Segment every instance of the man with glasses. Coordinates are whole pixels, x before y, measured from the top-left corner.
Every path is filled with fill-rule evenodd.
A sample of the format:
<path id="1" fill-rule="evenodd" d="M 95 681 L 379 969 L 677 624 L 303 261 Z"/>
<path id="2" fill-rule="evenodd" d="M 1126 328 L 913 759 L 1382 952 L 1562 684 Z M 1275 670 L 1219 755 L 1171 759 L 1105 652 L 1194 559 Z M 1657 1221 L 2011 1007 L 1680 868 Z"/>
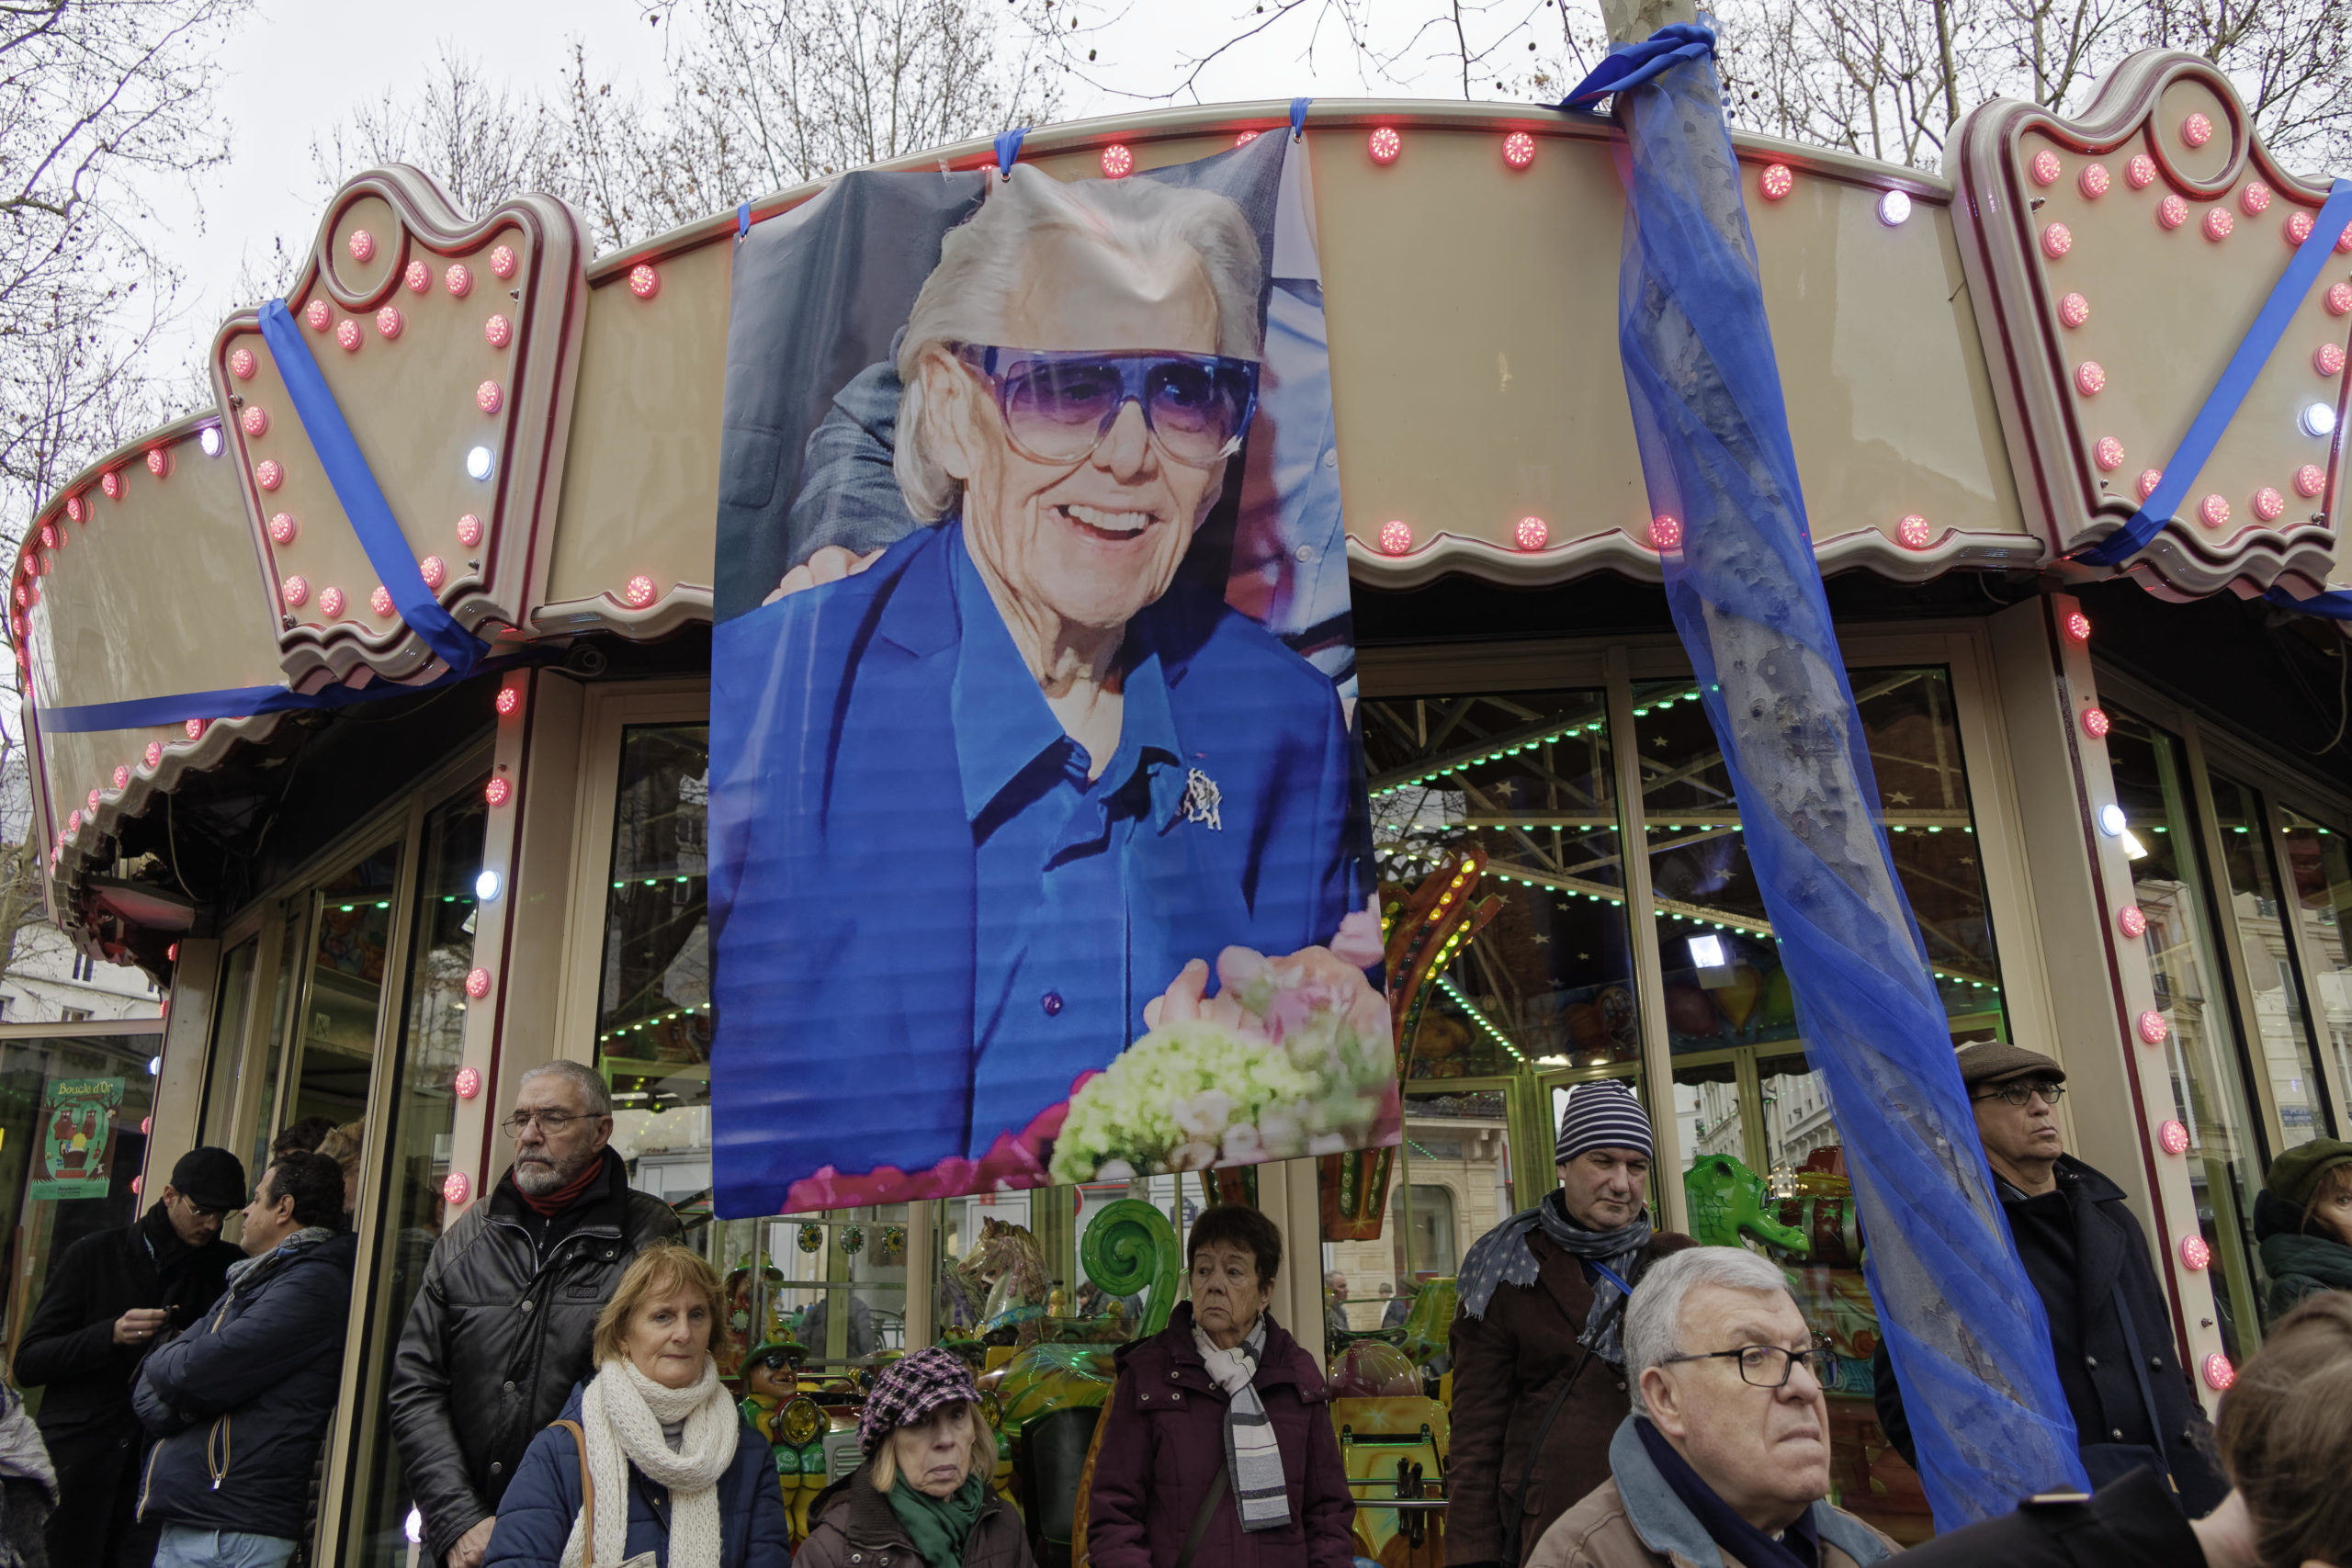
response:
<path id="1" fill-rule="evenodd" d="M 224 1218 L 245 1202 L 245 1175 L 240 1160 L 226 1149 L 201 1146 L 180 1157 L 157 1201 L 134 1224 L 84 1236 L 56 1259 L 17 1351 L 13 1369 L 20 1387 L 45 1387 L 37 1421 L 58 1474 L 59 1495 L 47 1536 L 52 1568 L 146 1568 L 153 1554 L 158 1527 L 134 1522 L 143 1433 L 131 1404 L 131 1390 L 146 1354 L 202 1317 L 222 1293 L 227 1269 L 243 1257 L 237 1247 L 219 1239 Z"/>
<path id="2" fill-rule="evenodd" d="M 1529 1560 L 1529 1568 L 1632 1568 L 1727 1562 L 1756 1568 L 1867 1568 L 1894 1553 L 1894 1544 L 1870 1526 L 1826 1502 L 1830 1489 L 1830 1428 L 1824 1390 L 1838 1375 L 1826 1343 L 1815 1337 L 1775 1264 L 1743 1248 L 1693 1247 L 1659 1260 L 1635 1287 L 1623 1325 L 1627 1367 L 1635 1381 L 1635 1409 L 1617 1428 L 1609 1444 L 1610 1479 L 1553 1523 Z"/>
<path id="3" fill-rule="evenodd" d="M 594 1068 L 560 1059 L 523 1073 L 513 1111 L 499 1125 L 514 1145 L 514 1163 L 493 1190 L 436 1239 L 396 1353 L 389 1397 L 393 1433 L 424 1526 L 427 1568 L 479 1568 L 506 1486 L 532 1437 L 559 1416 L 573 1385 L 592 1371 L 591 1346 L 597 1314 L 639 1251 L 676 1238 L 680 1223 L 666 1202 L 629 1188 L 625 1164 L 608 1144 L 614 1126 L 606 1084 Z"/>
<path id="4" fill-rule="evenodd" d="M 2219 1506 L 2229 1488 L 2212 1460 L 2212 1433 L 2178 1352 L 2164 1291 L 2143 1235 L 2119 1186 L 2097 1169 L 2064 1153 L 2055 1108 L 2064 1093 L 2065 1070 L 2046 1055 L 1999 1041 L 1962 1045 L 1956 1054 L 1997 1194 L 2024 1268 L 2045 1308 L 2056 1363 L 2086 1470 L 2097 1487 L 2145 1465 L 2154 1466 L 2188 1517 L 2198 1518 Z M 1875 1401 L 1883 1427 L 1905 1461 L 1916 1462 L 1915 1447 L 1889 1355 L 1883 1343 L 1874 1357 Z"/>

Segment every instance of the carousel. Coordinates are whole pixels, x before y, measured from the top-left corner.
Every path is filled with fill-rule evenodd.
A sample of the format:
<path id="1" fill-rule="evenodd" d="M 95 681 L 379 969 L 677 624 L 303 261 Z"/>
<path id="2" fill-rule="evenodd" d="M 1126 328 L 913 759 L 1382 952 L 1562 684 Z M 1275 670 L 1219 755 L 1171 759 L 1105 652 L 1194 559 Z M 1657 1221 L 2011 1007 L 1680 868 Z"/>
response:
<path id="1" fill-rule="evenodd" d="M 417 1550 L 382 1394 L 424 1250 L 504 1168 L 493 1125 L 526 1067 L 564 1056 L 603 1072 L 635 1184 L 673 1202 L 734 1294 L 723 1356 L 797 1512 L 854 1459 L 861 1376 L 906 1348 L 950 1343 L 985 1372 L 1010 1495 L 1050 1562 L 1083 1541 L 1082 1475 L 1115 1344 L 1166 1323 L 1192 1217 L 1210 1202 L 1256 1202 L 1293 1238 L 1275 1310 L 1329 1364 L 1365 1555 L 1389 1565 L 1442 1562 L 1453 1272 L 1478 1234 L 1547 1191 L 1556 1096 L 1604 1076 L 1634 1087 L 1657 1123 L 1660 1225 L 1767 1252 L 1838 1349 L 1837 1500 L 1905 1540 L 1930 1529 L 1920 1486 L 1875 1427 L 1868 1369 L 1877 1336 L 1839 1134 L 1813 1076 L 1725 771 L 1658 584 L 1682 525 L 1649 509 L 1616 352 L 1623 192 L 1605 117 L 1435 102 L 1193 107 L 1034 130 L 1017 154 L 1060 179 L 1122 179 L 1268 135 L 1301 139 L 1332 384 L 1317 462 L 1344 495 L 1355 726 L 1370 795 L 1406 1137 L 1397 1149 L 784 1216 L 713 1213 L 707 799 L 729 286 L 741 238 L 820 197 L 823 185 L 767 195 L 624 253 L 589 255 L 576 215 L 547 197 L 466 214 L 417 170 L 370 172 L 339 191 L 286 299 L 221 322 L 207 364 L 213 405 L 104 457 L 28 522 L 7 590 L 51 916 L 90 956 L 142 966 L 169 990 L 149 1117 L 103 1195 L 26 1187 L 8 1299 L 9 1352 L 62 1239 L 128 1217 L 186 1148 L 217 1143 L 255 1161 L 279 1128 L 313 1115 L 364 1131 L 360 1268 L 315 1562 L 412 1565 Z M 2064 1063 L 2066 1145 L 2120 1183 L 2160 1252 L 2183 1357 L 2212 1400 L 2265 1331 L 2250 1206 L 2270 1157 L 2352 1120 L 2352 807 L 2339 508 L 2352 237 L 2327 188 L 2276 164 L 2226 78 L 2197 58 L 2144 54 L 2117 68 L 2079 121 L 1997 102 L 1966 119 L 1944 178 L 1751 137 L 1735 138 L 1794 448 L 1889 839 L 1955 1043 L 2001 1037 Z M 1299 552 L 1233 564 L 1275 592 L 1338 563 Z M 900 171 L 993 167 L 979 141 L 900 160 Z M 40 1147 L 40 1098 L 5 1111 Z"/>

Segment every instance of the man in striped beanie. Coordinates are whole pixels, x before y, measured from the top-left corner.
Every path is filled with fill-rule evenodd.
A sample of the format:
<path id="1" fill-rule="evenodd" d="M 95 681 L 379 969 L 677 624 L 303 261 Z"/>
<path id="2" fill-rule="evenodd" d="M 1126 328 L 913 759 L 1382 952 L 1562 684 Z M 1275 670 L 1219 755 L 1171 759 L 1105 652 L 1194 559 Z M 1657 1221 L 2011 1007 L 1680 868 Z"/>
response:
<path id="1" fill-rule="evenodd" d="M 1695 1245 L 1690 1236 L 1654 1231 L 1645 1204 L 1653 1150 L 1652 1126 L 1637 1098 L 1618 1079 L 1600 1079 L 1568 1089 L 1555 1151 L 1560 1187 L 1479 1238 L 1461 1263 L 1451 1344 L 1454 1374 L 1446 1544 L 1450 1568 L 1517 1568 L 1555 1518 L 1610 1478 L 1608 1442 L 1631 1408 L 1621 1332 L 1626 1290 L 1655 1258 Z"/>

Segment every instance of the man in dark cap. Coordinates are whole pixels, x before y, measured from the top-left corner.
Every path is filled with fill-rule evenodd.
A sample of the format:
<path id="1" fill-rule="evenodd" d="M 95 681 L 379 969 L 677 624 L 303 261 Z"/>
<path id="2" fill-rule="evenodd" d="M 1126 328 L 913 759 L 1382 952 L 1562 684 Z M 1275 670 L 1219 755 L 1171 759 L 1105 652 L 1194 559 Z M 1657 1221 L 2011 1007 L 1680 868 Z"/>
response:
<path id="1" fill-rule="evenodd" d="M 2199 1518 L 2219 1506 L 2230 1489 L 2213 1459 L 2212 1432 L 2184 1366 L 2146 1240 L 2120 1188 L 2097 1169 L 2064 1153 L 2055 1111 L 2066 1075 L 2056 1060 L 2007 1043 L 1982 1041 L 1959 1047 L 1957 1057 L 1999 1200 L 2029 1278 L 2044 1304 L 2059 1375 L 2093 1486 L 2104 1485 L 2143 1465 L 2154 1466 L 2187 1517 Z M 1916 1464 L 1916 1450 L 1888 1352 L 1882 1342 L 1874 1359 L 1875 1403 L 1886 1436 L 1906 1461 Z"/>
<path id="2" fill-rule="evenodd" d="M 227 1268 L 243 1258 L 240 1248 L 219 1239 L 223 1219 L 244 1203 L 245 1175 L 239 1158 L 223 1148 L 198 1147 L 180 1158 L 157 1201 L 136 1224 L 84 1237 L 56 1259 L 17 1353 L 13 1370 L 19 1386 L 45 1386 L 37 1421 L 58 1474 L 59 1496 L 46 1539 L 51 1568 L 146 1568 L 153 1555 L 158 1527 L 135 1523 L 142 1432 L 130 1397 L 143 1359 L 154 1347 L 198 1322 L 222 1293 Z"/>
<path id="3" fill-rule="evenodd" d="M 1623 1333 L 1626 1285 L 1635 1287 L 1653 1259 L 1695 1245 L 1690 1236 L 1654 1231 L 1646 1203 L 1654 1137 L 1646 1112 L 1623 1084 L 1604 1078 L 1569 1089 L 1555 1149 L 1560 1188 L 1480 1237 L 1462 1261 L 1451 1343 L 1454 1379 L 1445 1546 L 1448 1564 L 1520 1568 L 1555 1518 L 1611 1478 L 1609 1444 L 1632 1405 Z"/>

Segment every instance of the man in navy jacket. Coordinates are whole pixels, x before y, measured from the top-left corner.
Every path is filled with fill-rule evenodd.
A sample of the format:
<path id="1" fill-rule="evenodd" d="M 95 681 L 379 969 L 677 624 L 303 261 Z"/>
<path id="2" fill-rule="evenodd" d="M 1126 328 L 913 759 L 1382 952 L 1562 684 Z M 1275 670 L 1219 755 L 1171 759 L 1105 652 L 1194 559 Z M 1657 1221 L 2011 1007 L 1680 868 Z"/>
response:
<path id="1" fill-rule="evenodd" d="M 344 1181 L 338 1162 L 309 1152 L 281 1156 L 255 1184 L 239 1243 L 247 1257 L 230 1269 L 227 1292 L 205 1321 L 148 1356 L 132 1397 L 139 1417 L 158 1439 L 141 1483 L 140 1517 L 163 1523 L 155 1568 L 283 1568 L 306 1526 L 310 1477 L 338 1395 L 356 1239 L 341 1229 Z"/>

